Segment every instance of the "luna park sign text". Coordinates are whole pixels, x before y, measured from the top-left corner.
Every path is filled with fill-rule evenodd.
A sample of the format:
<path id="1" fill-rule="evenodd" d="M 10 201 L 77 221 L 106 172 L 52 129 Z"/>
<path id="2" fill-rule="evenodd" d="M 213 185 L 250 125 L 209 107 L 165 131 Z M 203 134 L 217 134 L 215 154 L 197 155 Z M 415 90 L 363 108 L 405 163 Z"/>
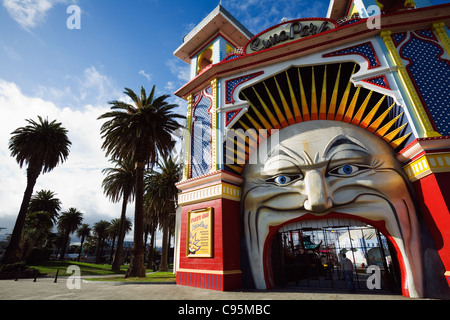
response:
<path id="1" fill-rule="evenodd" d="M 321 33 L 335 28 L 335 23 L 330 20 L 320 19 L 301 19 L 297 20 L 289 21 L 275 26 L 254 37 L 247 43 L 245 52 L 248 54 L 270 48 L 288 42 L 297 40 L 306 37 Z"/>

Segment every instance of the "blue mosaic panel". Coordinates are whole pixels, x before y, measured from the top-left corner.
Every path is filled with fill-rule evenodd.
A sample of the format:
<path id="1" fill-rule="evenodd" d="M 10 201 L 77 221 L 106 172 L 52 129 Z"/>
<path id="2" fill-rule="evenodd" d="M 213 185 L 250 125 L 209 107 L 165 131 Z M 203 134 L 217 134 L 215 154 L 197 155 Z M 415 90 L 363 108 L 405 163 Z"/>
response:
<path id="1" fill-rule="evenodd" d="M 439 45 L 433 42 L 420 39 L 412 34 L 410 40 L 399 50 L 402 57 L 412 62 L 406 67 L 421 97 L 433 120 L 439 133 L 443 135 L 450 135 L 449 116 L 450 118 L 450 61 L 440 58 L 444 51 Z"/>
<path id="2" fill-rule="evenodd" d="M 191 145 L 191 178 L 200 176 L 209 172 L 211 164 L 211 115 L 208 110 L 211 108 L 211 100 L 204 95 L 195 107 L 193 114 L 192 134 Z"/>
<path id="3" fill-rule="evenodd" d="M 234 102 L 233 95 L 234 89 L 240 84 L 256 77 L 262 74 L 263 74 L 263 72 L 260 72 L 256 73 L 241 77 L 225 81 L 226 90 L 225 95 L 225 103 L 232 103 Z"/>
<path id="4" fill-rule="evenodd" d="M 380 66 L 380 63 L 371 42 L 366 42 L 366 43 L 336 51 L 326 54 L 323 55 L 323 57 L 337 56 L 344 55 L 357 54 L 365 58 L 369 64 L 368 69 L 370 69 L 375 68 Z"/>

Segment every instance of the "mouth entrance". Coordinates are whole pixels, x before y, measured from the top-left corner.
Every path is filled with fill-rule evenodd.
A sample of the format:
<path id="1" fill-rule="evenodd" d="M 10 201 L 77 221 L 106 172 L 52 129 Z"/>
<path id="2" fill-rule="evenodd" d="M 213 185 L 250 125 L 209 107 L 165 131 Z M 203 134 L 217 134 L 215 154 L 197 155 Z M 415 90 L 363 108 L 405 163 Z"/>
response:
<path id="1" fill-rule="evenodd" d="M 401 294 L 401 278 L 399 262 L 394 248 L 388 239 L 375 227 L 363 221 L 343 218 L 333 218 L 335 219 L 304 220 L 291 223 L 282 226 L 273 237 L 269 255 L 265 257 L 272 260 L 266 262 L 268 274 L 274 287 L 291 288 L 329 289 L 338 291 L 349 289 L 350 284 L 345 279 L 342 263 L 342 253 L 345 253 L 347 258 L 351 260 L 353 266 L 352 271 L 353 284 L 356 290 L 370 290 L 375 292 L 386 291 Z M 368 279 L 373 274 L 366 271 L 370 265 L 381 271 L 378 283 L 372 276 L 371 284 L 378 284 L 376 288 L 368 286 Z"/>

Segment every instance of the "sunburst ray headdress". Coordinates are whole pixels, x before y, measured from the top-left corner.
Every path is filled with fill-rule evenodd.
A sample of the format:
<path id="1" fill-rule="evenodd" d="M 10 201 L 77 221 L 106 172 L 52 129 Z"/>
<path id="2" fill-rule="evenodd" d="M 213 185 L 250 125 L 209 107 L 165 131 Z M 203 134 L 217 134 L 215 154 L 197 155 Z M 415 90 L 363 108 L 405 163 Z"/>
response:
<path id="1" fill-rule="evenodd" d="M 228 168 L 240 174 L 249 157 L 256 149 L 260 141 L 270 135 L 271 129 L 281 129 L 297 123 L 316 120 L 331 120 L 349 123 L 365 129 L 379 137 L 391 145 L 395 149 L 399 149 L 405 142 L 411 134 L 410 129 L 400 106 L 395 103 L 392 98 L 364 88 L 354 86 L 350 80 L 351 76 L 357 71 L 358 65 L 353 62 L 324 65 L 301 67 L 292 67 L 276 75 L 247 87 L 240 92 L 240 98 L 247 101 L 249 105 L 248 111 L 230 128 L 234 137 L 240 138 L 225 142 L 225 163 Z M 262 128 L 268 135 L 262 136 L 258 133 Z M 241 133 L 245 131 L 245 136 Z"/>

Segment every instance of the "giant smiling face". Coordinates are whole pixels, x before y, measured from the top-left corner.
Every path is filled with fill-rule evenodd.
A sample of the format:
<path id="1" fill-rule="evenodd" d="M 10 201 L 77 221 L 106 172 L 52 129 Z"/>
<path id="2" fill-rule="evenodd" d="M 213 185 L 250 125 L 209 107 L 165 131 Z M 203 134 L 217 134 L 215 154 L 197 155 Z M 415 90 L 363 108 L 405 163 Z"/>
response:
<path id="1" fill-rule="evenodd" d="M 279 131 L 278 135 L 272 136 L 267 140 L 268 152 L 262 157 L 258 151 L 251 155 L 243 173 L 244 180 L 242 200 L 243 205 L 245 246 L 254 282 L 257 288 L 265 289 L 273 286 L 270 263 L 271 236 L 274 230 L 289 222 L 311 217 L 321 219 L 327 216 L 352 218 L 383 227 L 381 231 L 389 238 L 396 249 L 401 266 L 403 294 L 413 297 L 423 297 L 422 278 L 422 260 L 420 251 L 419 228 L 414 205 L 410 195 L 401 165 L 395 158 L 392 148 L 378 137 L 359 127 L 341 122 L 321 120 L 295 124 Z"/>

